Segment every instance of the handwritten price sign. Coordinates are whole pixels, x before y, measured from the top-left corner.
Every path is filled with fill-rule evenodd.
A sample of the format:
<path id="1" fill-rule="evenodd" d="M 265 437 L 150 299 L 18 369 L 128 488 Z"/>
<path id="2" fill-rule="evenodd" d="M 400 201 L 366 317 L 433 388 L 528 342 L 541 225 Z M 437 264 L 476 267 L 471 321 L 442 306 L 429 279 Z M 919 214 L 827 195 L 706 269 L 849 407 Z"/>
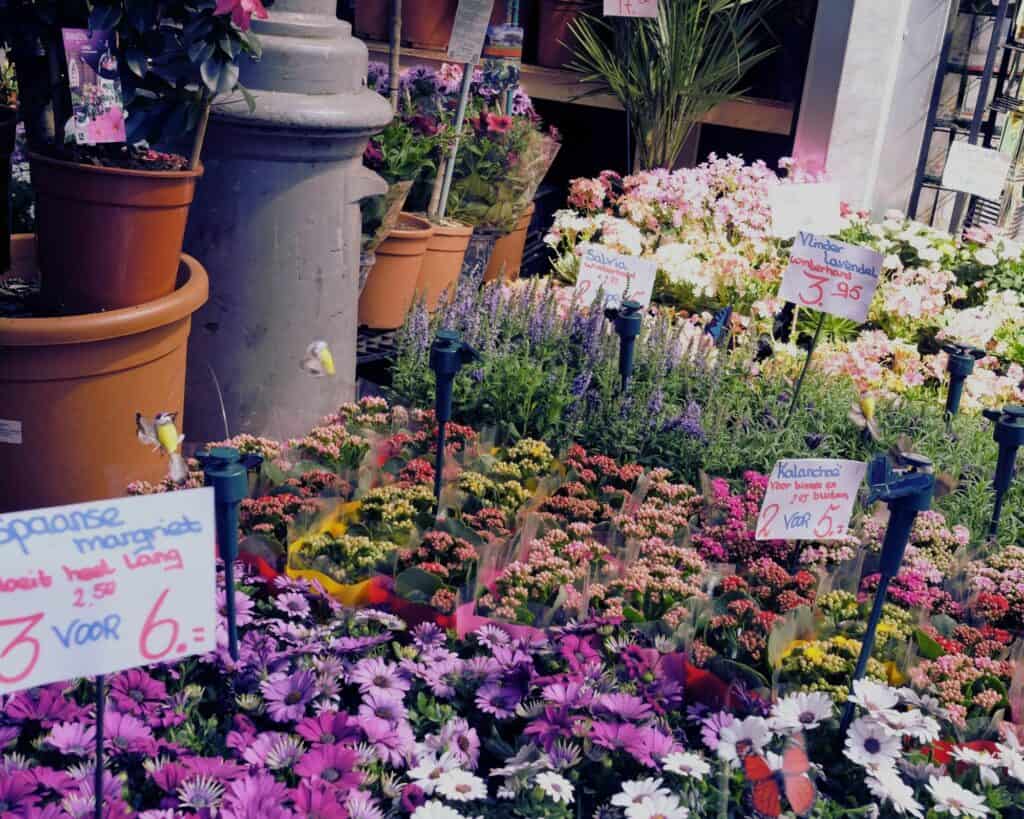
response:
<path id="1" fill-rule="evenodd" d="M 784 274 L 779 296 L 798 305 L 850 319 L 859 323 L 866 319 L 877 285 L 883 256 L 869 249 L 803 231 L 797 234 L 791 253 L 790 262 Z"/>
<path id="2" fill-rule="evenodd" d="M 492 12 L 494 0 L 459 0 L 451 37 L 449 43 L 447 57 L 451 62 L 476 64 L 480 59 Z"/>
<path id="3" fill-rule="evenodd" d="M 839 539 L 846 535 L 858 489 L 866 473 L 866 465 L 858 461 L 818 459 L 779 460 L 773 468 L 756 526 L 756 540 L 792 540 L 803 539 L 823 541 Z"/>
<path id="4" fill-rule="evenodd" d="M 582 253 L 575 291 L 578 304 L 589 306 L 596 297 L 599 290 L 603 290 L 606 305 L 612 306 L 617 305 L 626 298 L 636 300 L 646 307 L 650 303 L 658 265 L 653 260 L 619 254 L 597 245 L 586 244 L 581 246 Z"/>
<path id="5" fill-rule="evenodd" d="M 639 17 L 654 18 L 658 17 L 658 0 L 603 0 L 603 12 L 605 16 Z"/>
<path id="6" fill-rule="evenodd" d="M 193 490 L 0 515 L 0 694 L 76 677 L 93 676 L 214 650 L 216 636 L 214 490 Z"/>

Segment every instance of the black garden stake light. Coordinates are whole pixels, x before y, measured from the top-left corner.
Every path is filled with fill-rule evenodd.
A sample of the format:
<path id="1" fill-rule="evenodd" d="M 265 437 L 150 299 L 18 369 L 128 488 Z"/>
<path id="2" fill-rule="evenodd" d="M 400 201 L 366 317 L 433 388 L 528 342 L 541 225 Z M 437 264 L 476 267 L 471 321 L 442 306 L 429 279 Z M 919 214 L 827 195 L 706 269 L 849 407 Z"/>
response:
<path id="1" fill-rule="evenodd" d="M 262 462 L 262 457 L 254 454 L 241 455 L 237 449 L 226 447 L 217 447 L 195 454 L 203 467 L 205 485 L 214 487 L 215 494 L 215 509 L 217 540 L 219 555 L 224 564 L 226 604 L 226 616 L 228 627 L 229 651 L 233 660 L 238 660 L 238 646 L 234 591 L 234 564 L 238 557 L 238 511 L 240 502 L 249 495 L 248 470 L 257 468 Z"/>
<path id="2" fill-rule="evenodd" d="M 728 332 L 731 325 L 731 318 L 734 310 L 731 305 L 723 308 L 717 312 L 705 328 L 705 333 L 711 337 L 716 346 L 721 344 L 722 340 L 728 336 Z"/>
<path id="3" fill-rule="evenodd" d="M 429 365 L 435 374 L 435 411 L 438 428 L 434 486 L 435 499 L 438 504 L 440 500 L 444 460 L 446 425 L 452 418 L 452 392 L 455 376 L 464 365 L 472 361 L 481 359 L 479 353 L 471 346 L 462 340 L 460 334 L 455 330 L 443 329 L 438 331 L 430 350 Z"/>
<path id="4" fill-rule="evenodd" d="M 923 456 L 904 452 L 899 459 L 905 466 L 895 468 L 887 455 L 880 455 L 870 463 L 868 475 L 870 492 L 866 502 L 867 507 L 880 499 L 889 506 L 890 516 L 882 545 L 879 582 L 863 639 L 860 653 L 851 683 L 863 677 L 871 654 L 888 586 L 899 571 L 914 521 L 919 512 L 927 511 L 931 505 L 935 484 L 931 461 Z M 845 734 L 853 717 L 853 702 L 848 702 L 843 716 L 840 734 Z"/>
<path id="5" fill-rule="evenodd" d="M 948 360 L 947 369 L 949 373 L 950 380 L 945 409 L 947 428 L 951 425 L 952 418 L 958 413 L 965 381 L 974 370 L 975 362 L 985 356 L 984 351 L 971 346 L 954 342 L 947 342 L 942 345 L 942 350 L 948 354 Z"/>
<path id="6" fill-rule="evenodd" d="M 606 308 L 605 313 L 606 318 L 611 321 L 620 340 L 619 361 L 619 371 L 621 379 L 621 388 L 624 393 L 633 372 L 634 362 L 635 342 L 641 331 L 643 316 L 643 304 L 633 300 L 626 300 L 618 307 Z"/>
<path id="7" fill-rule="evenodd" d="M 994 439 L 998 445 L 999 451 L 995 477 L 993 483 L 995 494 L 995 501 L 988 534 L 991 539 L 996 537 L 1005 496 L 1013 481 L 1017 451 L 1024 443 L 1024 405 L 1006 405 L 1002 411 L 991 409 L 983 410 L 983 416 L 994 422 Z"/>

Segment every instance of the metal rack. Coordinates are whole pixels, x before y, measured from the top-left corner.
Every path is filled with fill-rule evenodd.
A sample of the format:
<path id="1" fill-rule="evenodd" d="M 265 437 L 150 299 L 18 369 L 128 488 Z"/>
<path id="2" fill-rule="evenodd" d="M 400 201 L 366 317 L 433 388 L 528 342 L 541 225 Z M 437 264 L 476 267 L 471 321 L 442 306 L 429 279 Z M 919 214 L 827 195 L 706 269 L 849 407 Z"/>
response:
<path id="1" fill-rule="evenodd" d="M 1024 109 L 1024 103 L 1019 99 L 1021 67 L 1024 63 L 1024 43 L 1016 42 L 1012 24 L 1005 39 L 1001 33 L 1016 7 L 1016 0 L 999 0 L 997 5 L 962 0 L 952 8 L 943 44 L 926 123 L 925 134 L 918 160 L 908 212 L 910 216 L 933 224 L 946 217 L 939 215 L 943 192 L 954 195 L 948 226 L 950 232 L 956 234 L 965 226 L 1001 224 L 1006 227 L 1021 221 L 1022 213 L 1004 214 L 1004 202 L 992 201 L 944 187 L 940 177 L 928 173 L 928 163 L 937 134 L 946 134 L 946 152 L 957 138 L 988 148 L 998 147 L 1003 136 L 1007 115 Z M 992 33 L 982 69 L 950 60 L 954 31 L 959 15 L 971 15 L 969 42 L 973 42 L 980 18 L 992 18 Z M 939 117 L 939 109 L 947 78 L 952 75 L 960 77 L 952 117 Z M 969 84 L 972 77 L 978 80 L 977 98 L 969 117 L 960 113 L 969 96 Z M 932 191 L 931 208 L 922 208 L 922 193 Z M 1008 181 L 1011 185 L 1024 180 L 1012 178 Z"/>

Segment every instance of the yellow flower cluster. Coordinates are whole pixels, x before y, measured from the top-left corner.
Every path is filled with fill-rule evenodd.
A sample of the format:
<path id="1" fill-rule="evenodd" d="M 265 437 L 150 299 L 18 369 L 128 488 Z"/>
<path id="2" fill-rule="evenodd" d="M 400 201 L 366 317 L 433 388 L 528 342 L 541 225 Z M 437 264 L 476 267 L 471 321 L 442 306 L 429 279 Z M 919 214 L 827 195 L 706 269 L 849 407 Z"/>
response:
<path id="1" fill-rule="evenodd" d="M 817 691 L 829 694 L 837 703 L 845 702 L 848 692 L 849 682 L 862 646 L 859 641 L 840 635 L 836 635 L 825 640 L 797 641 L 791 644 L 783 654 L 780 671 L 780 684 L 790 690 Z M 866 676 L 884 682 L 890 678 L 884 664 L 871 657 L 868 662 Z"/>

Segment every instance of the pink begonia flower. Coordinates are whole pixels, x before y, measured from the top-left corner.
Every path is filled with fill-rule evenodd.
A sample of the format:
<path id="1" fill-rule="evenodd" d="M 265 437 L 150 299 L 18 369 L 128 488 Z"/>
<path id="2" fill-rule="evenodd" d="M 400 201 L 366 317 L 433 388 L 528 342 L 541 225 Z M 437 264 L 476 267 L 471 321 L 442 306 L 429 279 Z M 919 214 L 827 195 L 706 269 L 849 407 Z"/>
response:
<path id="1" fill-rule="evenodd" d="M 232 20 L 242 31 L 249 31 L 251 19 L 254 15 L 257 19 L 267 19 L 269 15 L 260 0 L 217 0 L 215 14 L 219 15 L 231 13 Z"/>

